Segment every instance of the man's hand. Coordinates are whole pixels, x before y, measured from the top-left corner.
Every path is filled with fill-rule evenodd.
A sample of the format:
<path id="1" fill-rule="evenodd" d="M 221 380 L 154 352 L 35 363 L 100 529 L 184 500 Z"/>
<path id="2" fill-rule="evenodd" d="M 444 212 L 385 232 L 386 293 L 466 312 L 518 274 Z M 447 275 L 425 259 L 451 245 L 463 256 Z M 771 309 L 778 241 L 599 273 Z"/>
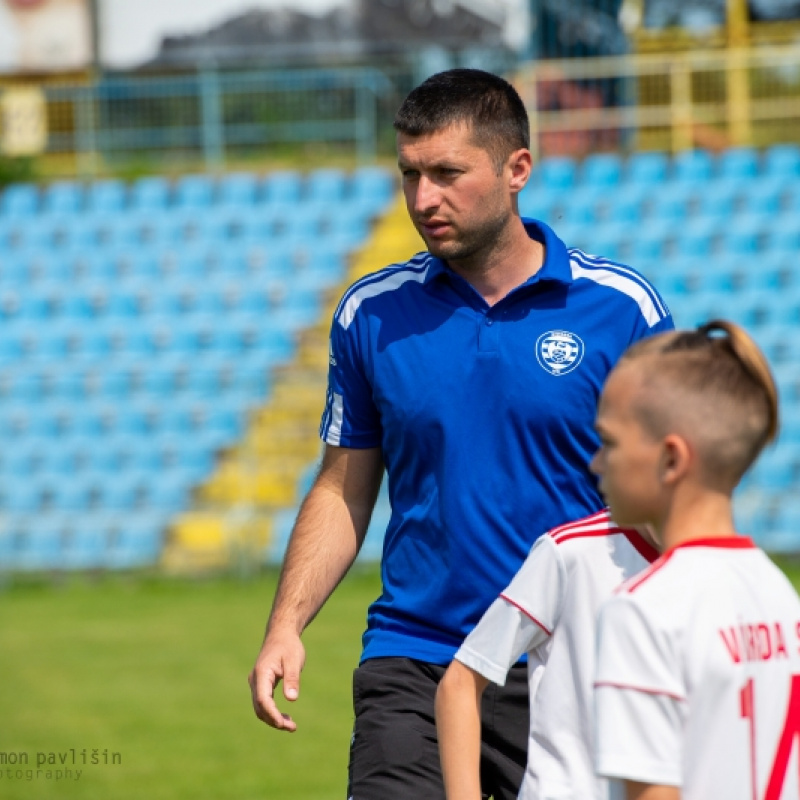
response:
<path id="1" fill-rule="evenodd" d="M 251 690 L 254 710 L 257 717 L 271 727 L 293 733 L 298 728 L 291 716 L 280 711 L 275 703 L 274 694 L 278 683 L 283 680 L 283 695 L 289 701 L 294 701 L 299 697 L 300 676 L 305 660 L 305 650 L 299 636 L 293 633 L 276 633 L 268 633 L 248 680 Z"/>

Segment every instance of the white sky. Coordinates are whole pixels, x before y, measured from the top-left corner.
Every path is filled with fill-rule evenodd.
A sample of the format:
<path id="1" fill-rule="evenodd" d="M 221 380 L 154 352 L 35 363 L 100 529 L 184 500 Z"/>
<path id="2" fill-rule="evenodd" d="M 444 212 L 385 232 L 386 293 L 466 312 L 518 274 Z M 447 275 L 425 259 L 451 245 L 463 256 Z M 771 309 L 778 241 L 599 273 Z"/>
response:
<path id="1" fill-rule="evenodd" d="M 114 68 L 134 67 L 155 56 L 163 35 L 182 35 L 202 32 L 239 12 L 254 9 L 268 9 L 289 8 L 309 13 L 322 14 L 335 7 L 349 5 L 349 0 L 100 0 L 100 26 L 102 55 L 104 63 Z M 526 0 L 471 0 L 470 5 L 506 6 L 521 12 L 526 6 Z M 519 18 L 515 24 L 509 26 L 509 33 L 520 32 Z"/>

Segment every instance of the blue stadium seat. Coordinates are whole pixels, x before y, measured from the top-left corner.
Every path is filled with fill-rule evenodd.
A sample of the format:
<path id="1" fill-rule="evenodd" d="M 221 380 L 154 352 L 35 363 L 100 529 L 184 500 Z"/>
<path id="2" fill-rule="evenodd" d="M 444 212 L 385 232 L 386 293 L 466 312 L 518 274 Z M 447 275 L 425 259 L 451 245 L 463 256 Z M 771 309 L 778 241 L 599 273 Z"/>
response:
<path id="1" fill-rule="evenodd" d="M 604 199 L 600 202 L 603 213 L 603 219 L 613 223 L 635 224 L 642 220 L 647 204 L 647 200 L 653 191 L 652 187 L 641 184 L 622 184 L 611 193 L 606 194 Z"/>
<path id="2" fill-rule="evenodd" d="M 156 564 L 163 546 L 164 528 L 163 518 L 159 515 L 155 516 L 139 512 L 125 519 L 121 524 L 116 535 L 106 550 L 105 564 L 109 569 L 119 570 L 136 569 Z"/>
<path id="3" fill-rule="evenodd" d="M 63 547 L 62 558 L 62 564 L 65 569 L 72 570 L 81 570 L 98 569 L 105 566 L 109 541 L 109 533 L 107 525 L 100 519 L 91 516 L 79 518 L 67 536 Z"/>
<path id="4" fill-rule="evenodd" d="M 266 175 L 262 183 L 260 200 L 265 203 L 272 204 L 286 204 L 293 205 L 299 202 L 301 198 L 303 183 L 302 176 L 298 171 L 290 170 L 277 170 Z"/>
<path id="5" fill-rule="evenodd" d="M 13 481 L 6 479 L 2 488 L 2 496 L 0 500 L 2 510 L 8 513 L 31 512 L 37 512 L 41 510 L 44 504 L 44 493 L 42 485 L 29 479 L 18 479 Z"/>
<path id="6" fill-rule="evenodd" d="M 636 185 L 643 185 L 650 189 L 656 189 L 662 185 L 668 177 L 670 164 L 669 158 L 666 153 L 646 151 L 632 154 L 627 161 L 624 172 L 624 181 L 629 184 Z"/>
<path id="7" fill-rule="evenodd" d="M 706 257 L 710 255 L 720 226 L 717 220 L 700 217 L 689 220 L 676 231 L 675 238 L 675 249 L 678 256 L 689 258 Z"/>
<path id="8" fill-rule="evenodd" d="M 55 181 L 42 190 L 42 209 L 45 213 L 76 214 L 82 210 L 84 203 L 84 189 L 82 185 L 73 181 Z"/>
<path id="9" fill-rule="evenodd" d="M 373 209 L 371 216 L 380 214 L 392 200 L 395 194 L 395 182 L 393 173 L 386 169 L 379 167 L 366 166 L 357 168 L 351 175 L 349 199 L 351 203 L 357 204 L 366 209 Z"/>
<path id="10" fill-rule="evenodd" d="M 204 174 L 196 174 L 192 175 L 185 175 L 178 179 L 175 188 L 174 204 L 179 208 L 199 209 L 209 207 L 214 201 L 214 192 L 215 188 L 213 179 L 209 176 Z"/>
<path id="11" fill-rule="evenodd" d="M 319 168 L 309 173 L 305 180 L 305 190 L 303 197 L 304 203 L 313 203 L 317 202 L 328 203 L 338 203 L 344 200 L 347 182 L 344 170 L 336 168 Z"/>
<path id="12" fill-rule="evenodd" d="M 800 147 L 795 144 L 778 144 L 767 148 L 764 154 L 763 165 L 763 174 L 767 176 L 786 177 L 793 178 L 800 175 Z"/>
<path id="13" fill-rule="evenodd" d="M 87 511 L 90 507 L 93 499 L 94 483 L 81 475 L 68 477 L 63 475 L 51 480 L 48 492 L 50 504 L 53 509 L 60 511 Z"/>
<path id="14" fill-rule="evenodd" d="M 647 211 L 646 216 L 653 219 L 682 223 L 687 219 L 695 191 L 694 185 L 688 181 L 676 184 L 667 184 L 660 190 L 652 194 L 646 206 Z"/>
<path id="15" fill-rule="evenodd" d="M 133 477 L 125 472 L 117 475 L 109 474 L 100 489 L 98 500 L 98 507 L 111 511 L 131 511 L 139 506 L 142 488 L 140 479 L 137 475 Z"/>
<path id="16" fill-rule="evenodd" d="M 780 214 L 784 206 L 784 199 L 787 193 L 787 187 L 784 179 L 772 179 L 766 177 L 748 182 L 741 196 L 743 209 L 745 212 L 755 215 L 765 215 L 772 216 Z"/>
<path id="17" fill-rule="evenodd" d="M 190 490 L 184 479 L 173 477 L 168 473 L 163 473 L 148 484 L 145 494 L 145 506 L 151 509 L 170 514 L 175 514 L 185 509 L 190 501 Z"/>
<path id="18" fill-rule="evenodd" d="M 681 151 L 673 157 L 671 176 L 672 180 L 678 182 L 687 182 L 697 185 L 709 180 L 714 176 L 714 162 L 710 153 L 704 149 Z"/>
<path id="19" fill-rule="evenodd" d="M 763 244 L 765 251 L 773 254 L 794 256 L 800 249 L 800 225 L 796 220 L 784 215 L 765 231 L 765 236 Z"/>
<path id="20" fill-rule="evenodd" d="M 33 217 L 39 210 L 40 199 L 38 187 L 34 184 L 26 183 L 20 183 L 8 186 L 0 197 L 0 214 L 12 218 L 26 218 Z"/>
<path id="21" fill-rule="evenodd" d="M 519 194 L 519 207 L 520 215 L 524 217 L 531 218 L 543 221 L 549 224 L 552 220 L 552 216 L 556 202 L 556 198 L 550 193 L 539 191 L 529 182 L 525 189 Z"/>
<path id="22" fill-rule="evenodd" d="M 741 184 L 728 180 L 717 180 L 706 184 L 701 191 L 697 193 L 698 205 L 698 213 L 704 216 L 720 218 L 729 222 L 738 209 L 742 198 L 742 191 Z"/>
<path id="23" fill-rule="evenodd" d="M 608 188 L 616 186 L 621 181 L 623 172 L 623 165 L 619 156 L 611 153 L 595 153 L 586 157 L 579 170 L 579 183 L 583 186 Z"/>
<path id="24" fill-rule="evenodd" d="M 92 181 L 87 188 L 86 195 L 86 208 L 89 212 L 112 213 L 124 211 L 127 200 L 127 187 L 122 181 L 114 179 Z"/>
<path id="25" fill-rule="evenodd" d="M 230 173 L 220 178 L 218 189 L 218 203 L 222 206 L 236 208 L 252 206 L 256 201 L 258 189 L 258 180 L 255 174 L 247 172 Z"/>
<path id="26" fill-rule="evenodd" d="M 570 189 L 576 184 L 577 170 L 575 163 L 572 159 L 566 157 L 550 156 L 542 159 L 534 170 L 534 179 L 537 184 L 551 190 L 561 190 Z"/>
<path id="27" fill-rule="evenodd" d="M 170 187 L 168 182 L 164 177 L 158 176 L 140 178 L 134 182 L 130 190 L 130 208 L 137 210 L 158 210 L 165 209 L 170 203 Z"/>
<path id="28" fill-rule="evenodd" d="M 755 178 L 760 172 L 760 161 L 758 153 L 753 147 L 732 147 L 723 151 L 717 158 L 717 175 L 721 178 L 730 178 L 744 180 Z"/>
<path id="29" fill-rule="evenodd" d="M 796 449 L 775 447 L 766 451 L 760 458 L 750 473 L 751 485 L 771 490 L 788 490 L 797 486 L 800 481 L 800 465 Z"/>
<path id="30" fill-rule="evenodd" d="M 15 568 L 25 571 L 50 571 L 59 569 L 62 565 L 63 551 L 63 543 L 65 537 L 63 519 L 57 516 L 40 517 L 30 518 L 25 529 L 21 531 L 15 559 Z"/>
<path id="31" fill-rule="evenodd" d="M 723 253 L 735 255 L 752 255 L 760 252 L 764 232 L 762 219 L 757 217 L 741 216 L 736 219 L 735 223 L 727 225 L 722 229 L 720 237 L 720 244 Z"/>

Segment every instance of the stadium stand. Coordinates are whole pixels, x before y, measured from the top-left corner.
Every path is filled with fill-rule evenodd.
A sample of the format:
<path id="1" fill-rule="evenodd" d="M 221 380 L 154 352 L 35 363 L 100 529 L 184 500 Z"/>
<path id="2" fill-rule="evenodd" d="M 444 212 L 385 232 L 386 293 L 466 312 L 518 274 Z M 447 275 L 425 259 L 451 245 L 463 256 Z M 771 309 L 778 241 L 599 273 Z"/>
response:
<path id="1" fill-rule="evenodd" d="M 262 176 L 243 172 L 220 179 L 192 174 L 173 181 L 157 175 L 131 183 L 107 179 L 87 186 L 74 181 L 9 186 L 0 196 L 0 428 L 5 444 L 0 460 L 0 570 L 129 569 L 156 564 L 167 552 L 176 564 L 208 562 L 230 557 L 229 513 L 209 512 L 204 503 L 235 469 L 226 462 L 246 433 L 254 412 L 270 398 L 275 374 L 296 355 L 302 330 L 320 319 L 326 291 L 343 281 L 351 251 L 362 243 L 395 194 L 394 178 L 386 169 L 366 168 L 353 171 L 283 172 Z M 239 504 L 255 501 L 271 506 L 294 497 L 292 463 L 299 470 L 318 453 L 278 428 L 280 442 L 266 445 L 272 465 L 240 465 L 233 491 L 216 493 Z M 198 559 L 178 554 L 184 543 L 216 551 Z M 291 386 L 278 391 L 293 399 Z"/>
<path id="2" fill-rule="evenodd" d="M 405 259 L 422 246 L 398 200 L 391 172 L 367 167 L 352 173 L 330 168 L 306 175 L 286 169 L 267 176 L 237 172 L 218 179 L 191 174 L 174 182 L 155 176 L 127 185 L 120 181 L 10 186 L 0 197 L 0 434 L 6 444 L 0 460 L 0 570 L 127 569 L 159 563 L 172 570 L 205 568 L 246 561 L 277 563 L 282 558 L 300 499 L 310 484 L 319 454 L 317 429 L 325 388 L 328 327 L 334 301 L 347 283 L 380 266 Z M 800 275 L 795 258 L 800 249 L 800 147 L 786 144 L 765 149 L 735 148 L 716 155 L 701 149 L 680 154 L 595 155 L 580 162 L 564 157 L 543 158 L 520 200 L 521 212 L 552 224 L 568 243 L 638 267 L 660 288 L 680 327 L 723 315 L 749 327 L 770 358 L 780 387 L 785 421 L 782 436 L 736 493 L 738 524 L 770 550 L 800 550 L 800 510 L 795 496 L 800 479 Z M 377 560 L 390 510 L 384 484 L 360 559 Z"/>

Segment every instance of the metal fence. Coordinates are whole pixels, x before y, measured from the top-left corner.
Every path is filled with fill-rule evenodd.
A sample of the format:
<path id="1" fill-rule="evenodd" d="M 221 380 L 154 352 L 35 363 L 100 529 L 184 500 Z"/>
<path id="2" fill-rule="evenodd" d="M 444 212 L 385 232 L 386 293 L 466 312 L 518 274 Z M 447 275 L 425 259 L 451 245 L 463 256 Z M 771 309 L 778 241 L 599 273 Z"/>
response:
<path id="1" fill-rule="evenodd" d="M 268 157 L 290 152 L 302 154 L 304 148 L 322 148 L 329 157 L 338 153 L 359 163 L 373 162 L 381 149 L 381 136 L 391 129 L 391 117 L 412 83 L 410 75 L 367 68 L 227 72 L 208 67 L 191 74 L 156 76 L 108 76 L 80 84 L 49 84 L 42 87 L 47 134 L 45 157 L 73 156 L 75 172 L 89 176 L 139 161 L 151 163 L 157 170 L 187 163 L 209 171 L 221 171 L 233 161 Z M 13 94 L 17 87 L 8 87 L 5 94 Z"/>
<path id="2" fill-rule="evenodd" d="M 565 154 L 580 157 L 596 151 L 662 150 L 676 152 L 698 146 L 716 150 L 731 146 L 766 146 L 779 142 L 800 142 L 800 46 L 789 46 L 601 58 L 540 61 L 524 64 L 513 78 L 531 113 L 534 143 L 540 155 Z"/>
<path id="3" fill-rule="evenodd" d="M 29 88 L 17 121 L 24 141 L 25 124 L 36 130 L 28 139 L 44 144 L 43 161 L 60 161 L 61 170 L 87 176 L 123 171 L 138 163 L 148 171 L 222 170 L 250 160 L 275 161 L 287 156 L 310 167 L 339 157 L 362 163 L 394 155 L 392 120 L 398 105 L 420 76 L 410 70 L 368 68 L 224 71 L 209 67 L 190 74 L 102 76 L 92 81 L 42 84 L 41 120 L 35 123 Z M 582 156 L 599 151 L 665 150 L 672 153 L 698 146 L 715 150 L 738 145 L 767 146 L 776 142 L 800 142 L 800 45 L 680 53 L 534 61 L 523 64 L 511 76 L 530 110 L 536 154 Z M 12 103 L 1 102 L 6 134 L 12 129 Z M 0 93 L 3 102 L 20 91 L 7 85 Z"/>

